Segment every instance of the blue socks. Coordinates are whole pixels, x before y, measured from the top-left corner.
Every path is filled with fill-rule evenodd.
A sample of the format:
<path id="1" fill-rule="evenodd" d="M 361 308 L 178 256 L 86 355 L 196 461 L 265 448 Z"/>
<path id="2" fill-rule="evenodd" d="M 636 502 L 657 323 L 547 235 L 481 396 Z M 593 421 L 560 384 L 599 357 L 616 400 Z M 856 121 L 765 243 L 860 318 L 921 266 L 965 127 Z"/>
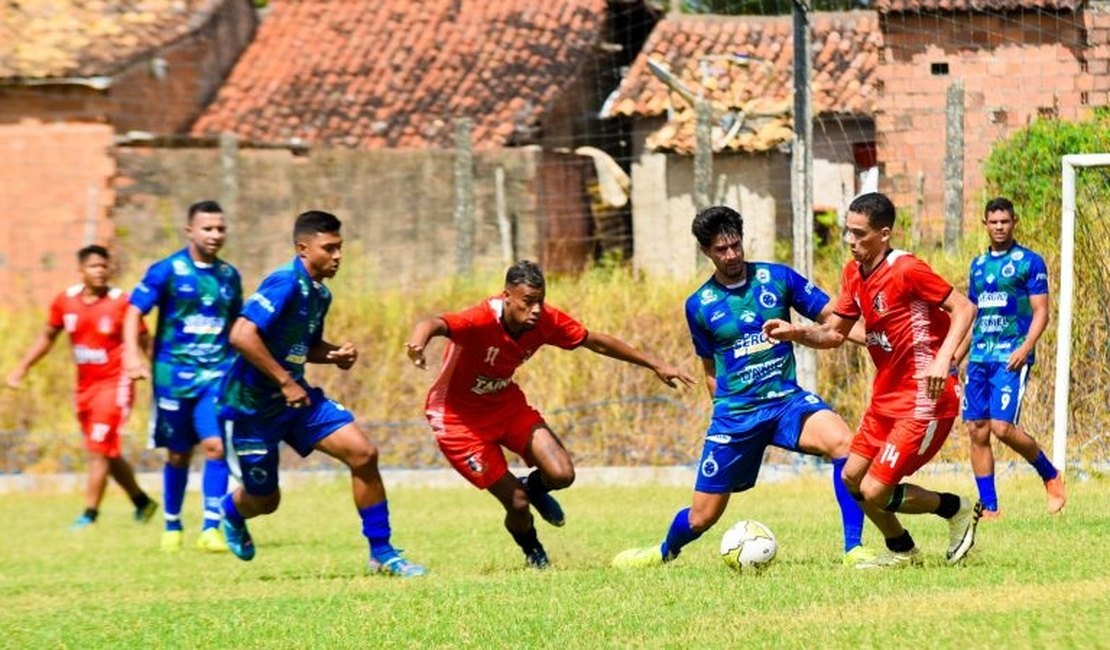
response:
<path id="1" fill-rule="evenodd" d="M 390 543 L 391 531 L 389 519 L 388 502 L 384 501 L 357 510 L 362 521 L 362 532 L 369 542 L 371 556 L 379 560 L 386 558 L 396 552 Z"/>
<path id="2" fill-rule="evenodd" d="M 182 531 L 182 525 L 180 516 L 189 473 L 189 468 L 179 468 L 168 464 L 164 464 L 163 477 L 165 531 Z"/>
<path id="3" fill-rule="evenodd" d="M 864 523 L 864 513 L 862 509 L 849 492 L 842 479 L 842 471 L 846 462 L 847 458 L 832 459 L 833 471 L 833 481 L 834 493 L 839 506 L 842 521 L 844 540 L 844 551 L 848 551 L 862 543 L 862 534 Z"/>
<path id="4" fill-rule="evenodd" d="M 222 514 L 235 528 L 240 528 L 245 525 L 245 521 L 237 509 L 233 499 L 233 493 L 228 493 L 220 499 L 219 506 Z"/>
<path id="5" fill-rule="evenodd" d="M 995 477 L 993 473 L 985 476 L 976 476 L 975 481 L 977 485 L 979 495 L 979 499 L 983 504 L 985 510 L 998 511 L 998 500 L 995 485 Z"/>
<path id="6" fill-rule="evenodd" d="M 217 528 L 220 518 L 220 504 L 221 500 L 227 492 L 229 472 L 228 463 L 222 459 L 216 460 L 206 459 L 204 466 L 202 483 L 204 516 L 203 529 Z"/>
<path id="7" fill-rule="evenodd" d="M 1047 481 L 1056 478 L 1059 473 L 1046 456 L 1042 449 L 1038 454 L 1037 458 L 1031 463 L 1036 470 L 1042 481 Z"/>
<path id="8" fill-rule="evenodd" d="M 690 508 L 686 508 L 676 513 L 664 541 L 661 546 L 661 551 L 664 561 L 671 561 L 677 557 L 683 547 L 699 538 L 702 533 L 693 531 L 690 526 L 689 521 Z"/>

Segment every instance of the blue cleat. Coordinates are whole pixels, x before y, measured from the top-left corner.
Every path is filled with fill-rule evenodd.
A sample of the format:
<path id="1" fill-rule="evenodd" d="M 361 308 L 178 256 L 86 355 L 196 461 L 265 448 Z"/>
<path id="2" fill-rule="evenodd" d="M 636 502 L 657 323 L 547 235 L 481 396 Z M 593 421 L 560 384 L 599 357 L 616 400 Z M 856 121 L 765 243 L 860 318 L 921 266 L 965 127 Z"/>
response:
<path id="1" fill-rule="evenodd" d="M 563 527 L 565 524 L 565 515 L 558 501 L 547 492 L 534 493 L 534 490 L 529 490 L 528 483 L 528 477 L 524 477 L 519 479 L 528 495 L 531 504 L 539 515 L 547 522 L 556 527 Z"/>
<path id="2" fill-rule="evenodd" d="M 395 550 L 379 558 L 371 557 L 369 561 L 369 569 L 371 573 L 380 573 L 400 577 L 420 577 L 427 574 L 427 569 L 421 565 L 412 562 L 401 555 L 399 551 Z"/>
<path id="3" fill-rule="evenodd" d="M 95 523 L 95 520 L 90 517 L 86 514 L 82 513 L 69 527 L 69 530 L 75 532 L 83 530 Z"/>
<path id="4" fill-rule="evenodd" d="M 249 561 L 255 556 L 255 548 L 250 534 L 245 523 L 241 526 L 235 526 L 225 516 L 220 523 L 220 528 L 223 533 L 228 548 L 235 556 L 244 561 Z"/>

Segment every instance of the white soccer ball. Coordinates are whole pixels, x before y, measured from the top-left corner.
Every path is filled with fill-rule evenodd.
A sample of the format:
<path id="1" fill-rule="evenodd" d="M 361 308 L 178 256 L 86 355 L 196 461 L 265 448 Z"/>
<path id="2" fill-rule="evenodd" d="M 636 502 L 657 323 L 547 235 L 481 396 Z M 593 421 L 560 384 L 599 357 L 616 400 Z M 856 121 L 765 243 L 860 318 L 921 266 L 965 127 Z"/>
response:
<path id="1" fill-rule="evenodd" d="M 777 541 L 772 531 L 762 523 L 752 520 L 741 520 L 725 531 L 720 543 L 720 553 L 725 564 L 737 571 L 759 571 L 766 568 L 775 557 L 777 552 Z"/>

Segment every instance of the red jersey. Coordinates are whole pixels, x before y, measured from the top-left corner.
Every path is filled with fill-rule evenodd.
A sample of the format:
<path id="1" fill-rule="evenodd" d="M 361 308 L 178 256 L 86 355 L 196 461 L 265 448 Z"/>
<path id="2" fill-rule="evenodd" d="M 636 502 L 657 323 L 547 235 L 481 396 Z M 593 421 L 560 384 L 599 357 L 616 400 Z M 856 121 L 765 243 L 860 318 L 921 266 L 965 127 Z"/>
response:
<path id="1" fill-rule="evenodd" d="M 73 357 L 77 367 L 77 391 L 81 392 L 101 382 L 118 383 L 123 373 L 123 320 L 129 304 L 128 295 L 118 288 L 110 288 L 106 295 L 91 303 L 86 303 L 82 298 L 83 284 L 77 284 L 59 294 L 51 305 L 48 323 L 53 328 L 66 330 L 70 338 Z"/>
<path id="2" fill-rule="evenodd" d="M 840 293 L 835 311 L 839 316 L 852 320 L 865 319 L 867 347 L 876 368 L 870 409 L 880 415 L 897 418 L 929 419 L 955 417 L 959 407 L 954 376 L 937 399 L 929 399 L 927 392 L 927 381 L 913 377 L 925 372 L 935 357 L 949 330 L 950 316 L 940 307 L 954 288 L 924 262 L 902 250 L 891 250 L 867 276 L 862 276 L 859 262 L 851 261 L 844 268 Z"/>
<path id="3" fill-rule="evenodd" d="M 427 397 L 426 410 L 463 415 L 483 415 L 509 401 L 510 395 L 519 394 L 521 389 L 511 380 L 515 370 L 546 343 L 565 349 L 572 349 L 582 344 L 587 336 L 587 330 L 573 318 L 557 309 L 545 304 L 536 326 L 514 338 L 505 329 L 501 321 L 503 299 L 494 296 L 465 311 L 440 316 L 447 323 L 449 342 L 444 354 L 443 366 Z"/>

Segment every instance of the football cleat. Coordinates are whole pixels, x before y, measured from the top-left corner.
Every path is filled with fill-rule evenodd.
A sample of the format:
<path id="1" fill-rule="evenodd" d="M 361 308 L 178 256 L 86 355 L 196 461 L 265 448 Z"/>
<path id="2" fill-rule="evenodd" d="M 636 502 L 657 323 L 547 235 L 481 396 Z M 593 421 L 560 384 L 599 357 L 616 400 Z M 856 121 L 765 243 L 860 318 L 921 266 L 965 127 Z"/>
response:
<path id="1" fill-rule="evenodd" d="M 531 504 L 538 514 L 547 522 L 556 527 L 561 527 L 565 525 L 565 515 L 558 501 L 547 492 L 535 494 L 528 490 L 528 477 L 522 477 L 520 481 L 528 495 Z"/>
<path id="2" fill-rule="evenodd" d="M 69 527 L 69 530 L 75 532 L 83 530 L 95 523 L 95 520 L 86 514 L 82 513 Z"/>
<path id="3" fill-rule="evenodd" d="M 245 523 L 241 526 L 235 526 L 225 516 L 220 523 L 220 528 L 226 541 L 227 548 L 238 558 L 244 561 L 249 561 L 255 556 L 255 548 L 250 534 Z"/>
<path id="4" fill-rule="evenodd" d="M 651 546 L 647 547 L 628 549 L 621 552 L 611 561 L 611 566 L 618 568 L 642 568 L 663 565 L 665 561 L 660 546 Z"/>
<path id="5" fill-rule="evenodd" d="M 420 577 L 427 574 L 426 568 L 403 557 L 400 552 L 396 550 L 380 558 L 370 557 L 369 562 L 369 569 L 371 573 L 382 573 L 388 575 L 402 577 Z"/>
<path id="6" fill-rule="evenodd" d="M 949 545 L 946 552 L 946 560 L 951 566 L 959 563 L 967 554 L 974 545 L 976 527 L 983 510 L 981 501 L 973 501 L 960 496 L 960 510 L 948 520 L 949 526 Z"/>
<path id="7" fill-rule="evenodd" d="M 863 562 L 867 562 L 875 560 L 878 556 L 875 551 L 862 545 L 857 545 L 845 553 L 842 559 L 842 565 L 846 567 L 854 567 Z"/>
<path id="8" fill-rule="evenodd" d="M 141 507 L 136 508 L 133 516 L 135 521 L 139 523 L 146 523 L 150 521 L 158 510 L 159 504 L 153 500 L 148 500 L 146 504 Z"/>
<path id="9" fill-rule="evenodd" d="M 525 552 L 526 563 L 529 567 L 541 570 L 548 568 L 550 566 L 550 562 L 545 550 L 544 550 L 542 546 L 534 549 L 530 552 Z"/>
<path id="10" fill-rule="evenodd" d="M 160 546 L 161 552 L 170 553 L 177 553 L 183 548 L 183 531 L 179 530 L 164 530 L 161 536 Z"/>
<path id="11" fill-rule="evenodd" d="M 228 552 L 229 548 L 218 528 L 207 528 L 202 531 L 196 542 L 196 547 L 200 550 L 207 552 L 217 553 Z"/>
<path id="12" fill-rule="evenodd" d="M 1045 487 L 1047 494 L 1047 511 L 1051 514 L 1056 514 L 1062 511 L 1066 503 L 1066 493 L 1063 474 L 1058 473 L 1056 477 L 1044 482 Z"/>
<path id="13" fill-rule="evenodd" d="M 857 569 L 879 569 L 900 568 L 910 566 L 920 566 L 923 562 L 922 553 L 918 548 L 914 547 L 909 552 L 888 552 L 876 555 L 871 559 L 858 562 L 853 566 Z"/>

